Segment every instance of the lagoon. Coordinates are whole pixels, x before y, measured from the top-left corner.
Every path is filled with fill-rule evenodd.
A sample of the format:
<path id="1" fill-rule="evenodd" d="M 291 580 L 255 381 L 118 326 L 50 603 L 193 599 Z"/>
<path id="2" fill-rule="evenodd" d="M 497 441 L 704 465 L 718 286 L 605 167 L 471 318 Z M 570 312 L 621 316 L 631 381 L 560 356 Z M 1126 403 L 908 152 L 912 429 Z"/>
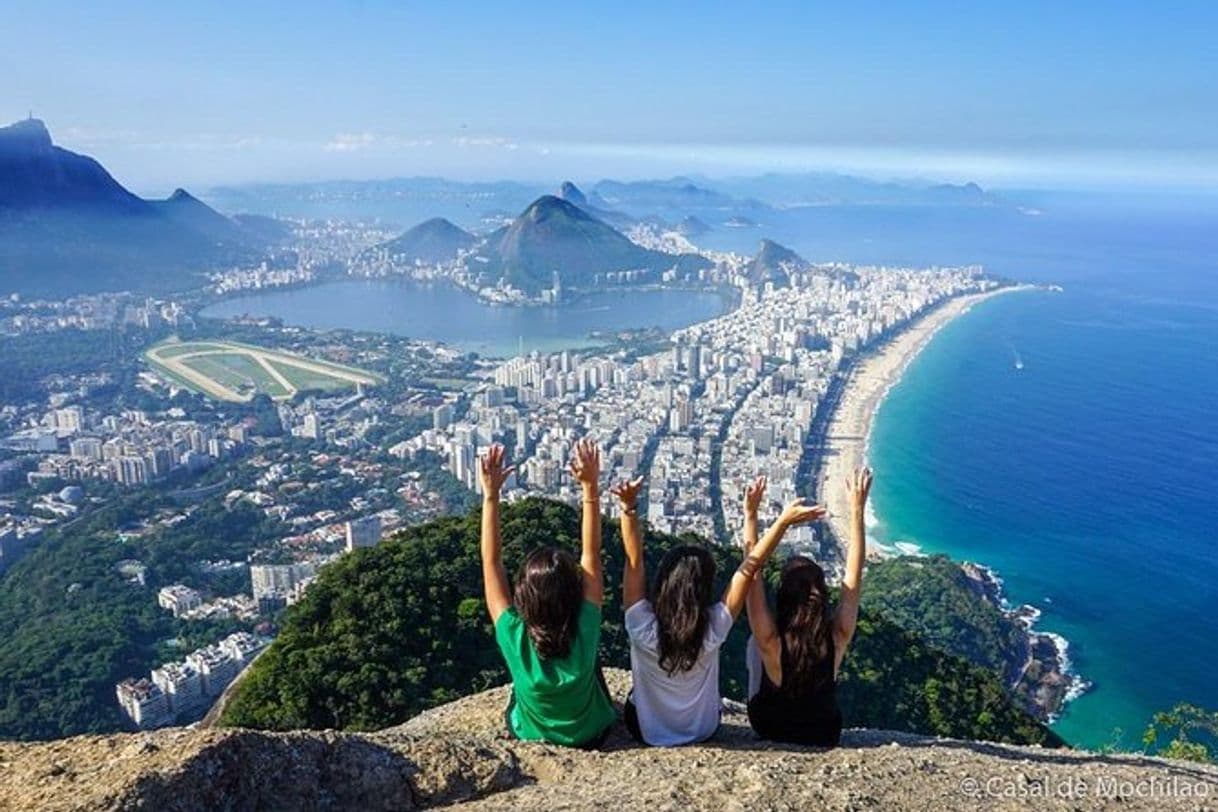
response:
<path id="1" fill-rule="evenodd" d="M 489 305 L 462 289 L 446 283 L 426 284 L 394 280 L 345 280 L 297 288 L 261 292 L 229 298 L 206 307 L 200 315 L 207 317 L 269 316 L 281 319 L 285 324 L 323 330 L 344 329 L 392 334 L 442 342 L 462 350 L 490 357 L 504 357 L 534 351 L 551 352 L 597 345 L 592 333 L 656 327 L 668 332 L 721 315 L 731 307 L 726 297 L 716 292 L 663 289 L 595 292 L 556 306 L 518 307 Z"/>

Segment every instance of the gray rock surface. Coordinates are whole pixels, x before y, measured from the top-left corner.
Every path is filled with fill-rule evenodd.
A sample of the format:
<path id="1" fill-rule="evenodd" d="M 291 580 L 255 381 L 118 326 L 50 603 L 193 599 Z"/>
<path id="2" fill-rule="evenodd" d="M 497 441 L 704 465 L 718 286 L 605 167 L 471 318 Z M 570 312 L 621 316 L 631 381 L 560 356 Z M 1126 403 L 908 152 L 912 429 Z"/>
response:
<path id="1" fill-rule="evenodd" d="M 728 704 L 720 733 L 702 745 L 666 750 L 637 747 L 617 728 L 602 751 L 588 752 L 510 740 L 501 729 L 507 690 L 501 687 L 434 709 L 396 728 L 368 734 L 325 732 L 265 733 L 236 730 L 172 729 L 150 733 L 76 738 L 46 743 L 0 743 L 0 810 L 405 810 L 463 803 L 462 809 L 771 810 L 988 810 L 1025 809 L 1218 810 L 1218 767 L 1129 755 L 1110 755 L 939 739 L 883 731 L 847 730 L 841 748 L 830 751 L 767 744 L 753 737 L 739 704 Z M 611 689 L 620 700 L 628 689 L 628 674 L 607 673 Z"/>

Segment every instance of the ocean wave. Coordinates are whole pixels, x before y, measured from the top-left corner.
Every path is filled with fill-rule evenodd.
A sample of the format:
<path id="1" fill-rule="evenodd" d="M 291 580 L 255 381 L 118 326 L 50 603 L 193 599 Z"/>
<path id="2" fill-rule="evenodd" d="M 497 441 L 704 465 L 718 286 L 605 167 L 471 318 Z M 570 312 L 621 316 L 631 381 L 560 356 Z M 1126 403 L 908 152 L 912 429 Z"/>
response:
<path id="1" fill-rule="evenodd" d="M 884 558 L 897 556 L 898 552 L 893 546 L 878 541 L 868 536 L 868 549 L 877 553 Z"/>
<path id="2" fill-rule="evenodd" d="M 1020 618 L 1025 624 L 1028 629 L 1041 619 L 1043 613 L 1040 609 L 1029 604 L 1022 604 L 1016 611 Z"/>
<path id="3" fill-rule="evenodd" d="M 922 548 L 916 543 L 904 541 L 894 542 L 893 546 L 902 554 L 909 556 L 923 556 Z"/>
<path id="4" fill-rule="evenodd" d="M 869 528 L 874 528 L 880 526 L 880 521 L 878 515 L 875 510 L 873 502 L 869 500 L 866 504 L 864 514 L 865 527 Z"/>
<path id="5" fill-rule="evenodd" d="M 1092 683 L 1084 678 L 1075 670 L 1074 665 L 1069 653 L 1070 644 L 1068 640 L 1059 634 L 1046 631 L 1034 632 L 1039 637 L 1050 640 L 1055 649 L 1060 670 L 1062 674 L 1068 681 L 1068 687 L 1063 697 L 1062 706 L 1058 713 L 1049 715 L 1050 724 L 1060 718 L 1061 713 L 1070 702 L 1084 694 L 1093 687 Z"/>
<path id="6" fill-rule="evenodd" d="M 984 564 L 970 563 L 989 585 L 1003 612 L 1021 624 L 1033 645 L 1038 640 L 1048 640 L 1053 647 L 1058 668 L 1067 681 L 1067 688 L 1063 696 L 1061 706 L 1056 713 L 1047 714 L 1048 723 L 1055 722 L 1070 702 L 1081 696 L 1093 687 L 1093 683 L 1077 672 L 1070 656 L 1070 645 L 1068 640 L 1058 633 L 1035 629 L 1044 614 L 1041 609 L 1030 604 L 1023 604 L 1018 607 L 1012 607 L 1005 593 L 1004 581 L 995 569 Z"/>

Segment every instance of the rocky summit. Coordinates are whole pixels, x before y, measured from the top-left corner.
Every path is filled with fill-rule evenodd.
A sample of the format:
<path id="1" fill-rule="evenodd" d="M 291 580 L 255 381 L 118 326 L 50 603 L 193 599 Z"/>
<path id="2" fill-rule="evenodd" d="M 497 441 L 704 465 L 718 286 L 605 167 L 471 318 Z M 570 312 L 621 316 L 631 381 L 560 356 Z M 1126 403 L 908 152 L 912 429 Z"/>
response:
<path id="1" fill-rule="evenodd" d="M 398 727 L 367 734 L 324 732 L 265 733 L 220 729 L 168 729 L 150 733 L 79 737 L 48 743 L 0 745 L 0 810 L 410 810 L 462 804 L 467 809 L 761 810 L 766 809 L 868 810 L 1041 809 L 1201 810 L 1218 808 L 1218 767 L 1146 757 L 1018 747 L 867 730 L 847 730 L 840 748 L 830 751 L 770 744 L 755 739 L 740 704 L 728 703 L 720 732 L 705 744 L 675 749 L 637 747 L 619 727 L 602 750 L 589 752 L 510 740 L 501 727 L 508 689 L 497 688 L 431 710 Z M 612 692 L 621 701 L 629 687 L 629 674 L 615 670 L 607 675 Z"/>

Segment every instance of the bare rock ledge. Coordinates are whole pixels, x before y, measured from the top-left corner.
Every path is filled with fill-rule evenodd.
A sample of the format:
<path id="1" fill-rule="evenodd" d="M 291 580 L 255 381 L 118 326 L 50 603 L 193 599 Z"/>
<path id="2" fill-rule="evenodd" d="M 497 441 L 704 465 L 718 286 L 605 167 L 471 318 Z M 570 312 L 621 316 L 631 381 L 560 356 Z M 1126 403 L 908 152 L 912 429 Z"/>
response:
<path id="1" fill-rule="evenodd" d="M 604 751 L 586 752 L 510 740 L 501 730 L 507 690 L 501 687 L 431 710 L 398 727 L 368 734 L 308 731 L 280 733 L 211 729 L 168 729 L 149 733 L 78 737 L 51 743 L 0 743 L 0 810 L 409 810 L 462 803 L 465 809 L 766 810 L 864 810 L 1025 809 L 1218 810 L 1218 767 L 1145 757 L 1017 747 L 871 730 L 848 730 L 841 747 L 831 751 L 770 745 L 754 738 L 740 705 L 729 706 L 720 732 L 706 744 L 676 749 L 645 749 L 632 744 L 623 730 L 615 730 Z M 620 700 L 628 689 L 629 674 L 609 672 L 610 687 Z"/>

